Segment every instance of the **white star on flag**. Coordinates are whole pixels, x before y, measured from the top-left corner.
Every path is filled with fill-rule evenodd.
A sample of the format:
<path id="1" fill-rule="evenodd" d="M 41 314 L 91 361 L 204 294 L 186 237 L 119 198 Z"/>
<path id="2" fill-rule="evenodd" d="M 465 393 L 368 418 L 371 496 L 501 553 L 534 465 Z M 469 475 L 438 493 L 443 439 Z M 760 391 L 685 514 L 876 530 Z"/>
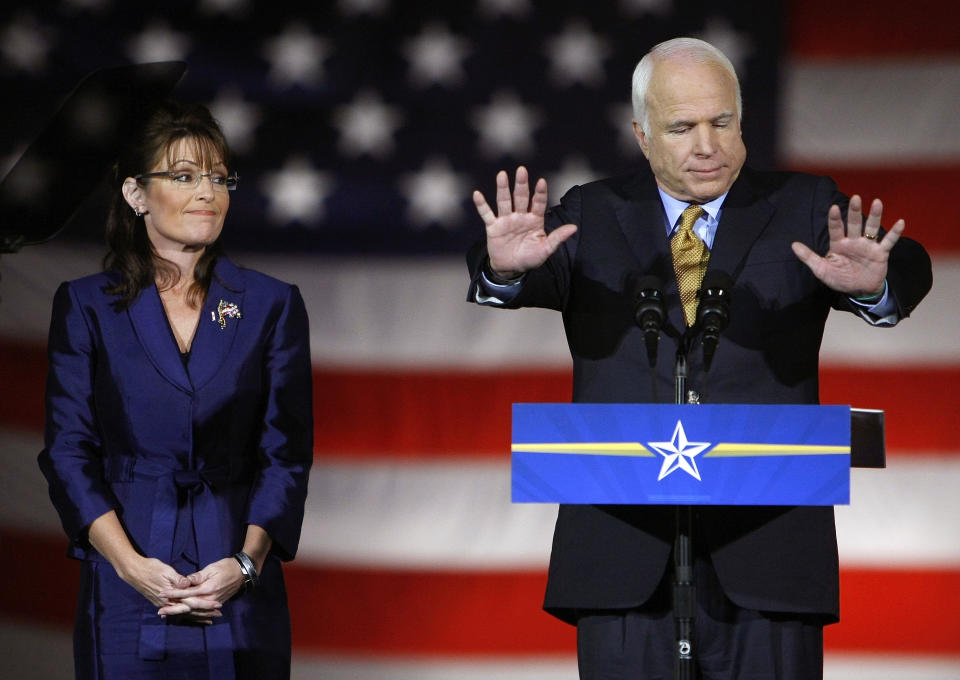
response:
<path id="1" fill-rule="evenodd" d="M 254 142 L 253 130 L 259 123 L 261 119 L 258 107 L 245 101 L 242 93 L 238 88 L 231 86 L 218 92 L 217 97 L 210 105 L 210 109 L 214 117 L 220 123 L 232 150 L 241 153 L 250 149 Z"/>
<path id="2" fill-rule="evenodd" d="M 0 51 L 3 55 L 4 60 L 10 64 L 30 73 L 40 73 L 46 66 L 47 54 L 50 49 L 49 31 L 39 25 L 35 16 L 31 15 L 25 15 L 6 25 L 0 35 Z"/>
<path id="3" fill-rule="evenodd" d="M 752 51 L 752 44 L 746 34 L 736 31 L 726 19 L 720 18 L 712 18 L 707 22 L 703 31 L 695 36 L 710 43 L 722 51 L 732 63 L 741 81 L 745 79 L 747 75 L 745 63 Z"/>
<path id="4" fill-rule="evenodd" d="M 146 29 L 130 40 L 128 47 L 128 53 L 132 61 L 139 63 L 146 63 L 173 60 L 184 60 L 189 50 L 189 40 L 184 34 L 173 31 L 164 22 L 156 22 L 149 25 Z"/>
<path id="5" fill-rule="evenodd" d="M 459 84 L 465 77 L 462 61 L 469 51 L 466 40 L 453 34 L 444 26 L 437 24 L 430 24 L 417 36 L 407 41 L 403 48 L 403 53 L 410 64 L 410 77 L 415 86 L 426 87 L 436 84 L 450 86 Z"/>
<path id="6" fill-rule="evenodd" d="M 597 179 L 601 176 L 596 170 L 592 169 L 587 160 L 584 156 L 574 154 L 565 157 L 563 163 L 559 169 L 551 173 L 546 177 L 548 184 L 548 204 L 553 205 L 571 188 Z"/>
<path id="7" fill-rule="evenodd" d="M 280 35 L 267 42 L 264 53 L 271 65 L 267 78 L 276 85 L 282 87 L 298 84 L 302 86 L 314 86 L 322 80 L 322 64 L 330 51 L 325 40 L 312 33 L 308 26 L 298 21 L 287 27 Z"/>
<path id="8" fill-rule="evenodd" d="M 541 118 L 535 110 L 524 104 L 511 92 L 499 92 L 494 94 L 489 105 L 481 108 L 472 117 L 473 125 L 480 135 L 479 146 L 485 155 L 494 157 L 505 155 L 518 156 L 533 152 L 533 133 Z"/>
<path id="9" fill-rule="evenodd" d="M 688 442 L 681 420 L 678 421 L 670 442 L 648 442 L 647 445 L 653 448 L 664 458 L 657 481 L 660 481 L 677 469 L 682 469 L 700 482 L 701 478 L 694 458 L 712 445 L 708 442 Z"/>
<path id="10" fill-rule="evenodd" d="M 287 160 L 282 169 L 268 174 L 261 184 L 269 202 L 268 213 L 273 222 L 284 223 L 298 221 L 304 224 L 312 224 L 320 221 L 323 215 L 323 203 L 332 191 L 333 181 L 328 174 L 317 171 L 307 159 L 301 156 L 296 156 Z"/>
<path id="11" fill-rule="evenodd" d="M 568 23 L 562 33 L 550 39 L 546 51 L 551 63 L 550 74 L 559 86 L 568 87 L 578 83 L 587 86 L 596 86 L 602 83 L 605 77 L 603 62 L 610 54 L 610 50 L 606 43 L 601 39 L 580 19 Z"/>
<path id="12" fill-rule="evenodd" d="M 403 174 L 400 180 L 400 186 L 408 201 L 408 217 L 413 224 L 423 228 L 433 224 L 450 229 L 454 228 L 461 220 L 463 216 L 462 200 L 469 188 L 466 178 L 461 174 L 455 173 L 446 158 L 434 157 L 428 160 L 419 172 Z"/>
<path id="13" fill-rule="evenodd" d="M 625 156 L 629 158 L 636 158 L 642 153 L 636 138 L 632 124 L 633 118 L 633 108 L 631 103 L 623 103 L 610 106 L 607 112 L 607 120 L 614 129 L 618 137 L 617 149 Z"/>
<path id="14" fill-rule="evenodd" d="M 397 108 L 383 103 L 378 94 L 372 91 L 365 91 L 358 94 L 352 102 L 335 110 L 332 120 L 340 133 L 339 148 L 347 157 L 357 157 L 365 154 L 383 159 L 389 156 L 394 149 L 393 135 L 400 126 L 403 119 Z"/>

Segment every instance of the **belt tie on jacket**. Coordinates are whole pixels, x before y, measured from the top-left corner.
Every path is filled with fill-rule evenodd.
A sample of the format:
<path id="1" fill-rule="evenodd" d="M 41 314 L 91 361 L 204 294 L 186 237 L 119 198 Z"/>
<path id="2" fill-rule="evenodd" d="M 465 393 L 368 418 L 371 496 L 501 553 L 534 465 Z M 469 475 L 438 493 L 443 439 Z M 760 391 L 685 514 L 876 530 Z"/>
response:
<path id="1" fill-rule="evenodd" d="M 173 548 L 178 512 L 178 496 L 180 490 L 188 490 L 192 497 L 193 507 L 192 518 L 201 568 L 229 555 L 229 546 L 225 547 L 219 519 L 228 512 L 222 499 L 213 490 L 228 487 L 239 477 L 230 464 L 195 470 L 174 470 L 150 461 L 122 458 L 110 460 L 107 475 L 109 481 L 154 481 L 155 491 L 147 554 L 169 565 L 173 560 Z M 228 617 L 213 618 L 213 623 L 204 627 L 208 661 L 211 677 L 232 678 L 236 675 L 233 660 L 233 639 Z M 166 636 L 168 623 L 157 615 L 155 605 L 147 601 L 141 618 L 139 648 L 139 658 L 150 660 L 162 660 L 166 652 Z"/>

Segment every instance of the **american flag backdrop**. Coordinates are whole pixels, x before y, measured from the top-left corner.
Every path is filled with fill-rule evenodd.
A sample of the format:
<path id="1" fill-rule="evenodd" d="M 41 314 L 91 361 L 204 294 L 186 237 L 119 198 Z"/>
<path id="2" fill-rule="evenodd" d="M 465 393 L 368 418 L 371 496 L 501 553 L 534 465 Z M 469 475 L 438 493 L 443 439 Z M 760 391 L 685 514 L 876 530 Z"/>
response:
<path id="1" fill-rule="evenodd" d="M 682 34 L 701 36 L 727 52 L 742 78 L 748 163 L 831 174 L 845 192 L 884 198 L 888 224 L 900 216 L 934 258 L 934 289 L 912 318 L 894 329 L 870 329 L 855 318 L 832 317 L 822 351 L 822 401 L 886 409 L 888 469 L 853 471 L 852 505 L 838 509 L 843 622 L 826 630 L 827 679 L 956 680 L 960 677 L 960 454 L 956 392 L 960 380 L 960 331 L 955 296 L 960 289 L 960 5 L 951 2 L 616 0 L 329 1 L 309 4 L 242 0 L 142 3 L 108 0 L 5 3 L 0 12 L 0 166 L 4 174 L 83 75 L 102 66 L 179 58 L 190 65 L 177 96 L 210 105 L 231 141 L 242 182 L 232 197 L 224 241 L 233 260 L 300 285 L 310 313 L 316 424 L 315 460 L 299 557 L 286 569 L 294 635 L 294 678 L 389 680 L 575 679 L 575 631 L 540 611 L 556 507 L 509 502 L 509 403 L 570 400 L 570 363 L 558 314 L 536 310 L 497 312 L 465 304 L 464 250 L 482 231 L 469 199 L 472 188 L 492 192 L 495 171 L 522 163 L 549 180 L 552 201 L 573 184 L 626 171 L 643 162 L 630 130 L 629 79 L 636 61 L 655 42 Z M 55 241 L 0 258 L 0 663 L 9 678 L 72 678 L 70 636 L 78 576 L 35 462 L 42 443 L 46 335 L 53 292 L 60 281 L 95 272 L 102 254 L 103 195 L 100 191 Z"/>

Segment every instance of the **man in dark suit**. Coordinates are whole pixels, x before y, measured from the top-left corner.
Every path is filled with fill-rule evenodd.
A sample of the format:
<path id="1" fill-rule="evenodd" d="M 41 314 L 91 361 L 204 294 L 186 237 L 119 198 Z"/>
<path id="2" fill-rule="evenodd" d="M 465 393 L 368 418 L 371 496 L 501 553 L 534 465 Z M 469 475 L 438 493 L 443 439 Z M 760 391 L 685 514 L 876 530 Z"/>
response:
<path id="1" fill-rule="evenodd" d="M 598 181 L 570 190 L 556 207 L 547 210 L 547 184 L 540 178 L 531 197 L 526 168 L 518 168 L 512 195 L 505 171 L 497 175 L 496 215 L 479 191 L 473 197 L 486 229 L 486 239 L 471 251 L 469 301 L 500 307 L 540 306 L 561 310 L 573 361 L 575 402 L 667 402 L 672 394 L 675 340 L 664 336 L 655 369 L 649 369 L 642 332 L 635 326 L 633 290 L 637 277 L 652 274 L 661 279 L 669 322 L 681 329 L 692 323 L 697 298 L 678 290 L 677 278 L 693 270 L 698 284 L 706 270 L 726 271 L 734 279 L 729 323 L 712 363 L 708 384 L 699 351 L 690 352 L 689 384 L 702 400 L 717 403 L 818 403 L 818 351 L 830 307 L 857 313 L 872 325 L 892 325 L 908 315 L 931 287 L 930 260 L 920 245 L 902 237 L 903 219 L 881 230 L 882 204 L 875 199 L 865 220 L 859 196 L 842 196 L 829 178 L 793 173 L 760 173 L 744 168 L 739 85 L 732 65 L 719 50 L 699 40 L 682 38 L 659 44 L 639 63 L 634 76 L 634 130 L 653 173 Z M 822 678 L 822 626 L 839 619 L 837 547 L 832 507 L 704 507 L 694 512 L 698 663 L 704 678 Z M 674 628 L 670 599 L 673 509 L 654 506 L 560 506 L 544 609 L 577 627 L 581 678 L 672 678 Z M 696 250 L 696 261 L 685 269 L 670 247 L 677 238 L 686 238 Z"/>

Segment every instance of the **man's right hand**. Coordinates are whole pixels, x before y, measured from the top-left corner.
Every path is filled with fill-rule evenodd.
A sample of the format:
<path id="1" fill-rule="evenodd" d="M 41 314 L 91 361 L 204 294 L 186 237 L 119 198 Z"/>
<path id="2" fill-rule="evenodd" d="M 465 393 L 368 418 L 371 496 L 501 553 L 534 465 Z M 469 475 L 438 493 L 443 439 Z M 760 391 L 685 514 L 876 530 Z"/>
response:
<path id="1" fill-rule="evenodd" d="M 500 171 L 496 178 L 497 192 L 496 196 L 497 216 L 493 211 L 480 191 L 474 191 L 473 198 L 479 214 L 485 225 L 487 238 L 487 249 L 492 273 L 503 279 L 517 278 L 523 273 L 541 266 L 560 245 L 576 231 L 577 226 L 572 224 L 563 225 L 546 234 L 544 227 L 544 217 L 547 205 L 547 183 L 542 177 L 536 183 L 531 201 L 528 174 L 525 167 L 519 166 L 516 171 L 514 190 L 511 197 L 508 176 L 505 171 Z"/>

